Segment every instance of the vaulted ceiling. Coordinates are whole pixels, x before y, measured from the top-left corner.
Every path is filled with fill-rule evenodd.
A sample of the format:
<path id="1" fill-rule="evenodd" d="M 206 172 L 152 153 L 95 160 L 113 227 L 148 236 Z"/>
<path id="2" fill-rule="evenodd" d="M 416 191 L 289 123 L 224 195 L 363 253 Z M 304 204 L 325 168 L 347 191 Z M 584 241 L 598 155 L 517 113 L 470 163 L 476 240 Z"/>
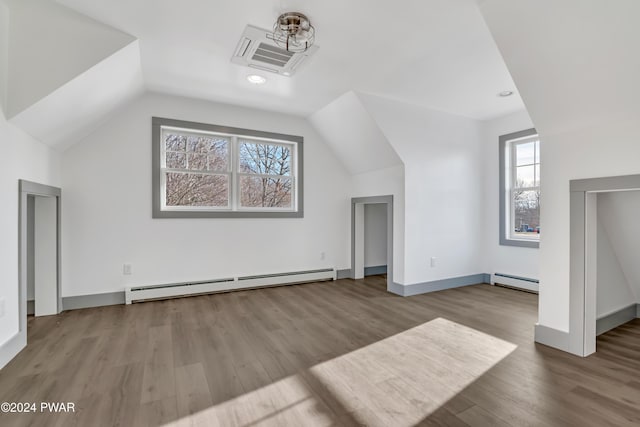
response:
<path id="1" fill-rule="evenodd" d="M 117 78 L 104 78 L 104 73 L 94 73 L 102 80 L 85 83 L 119 95 L 105 104 L 114 108 L 130 95 L 146 89 L 221 102 L 308 116 L 352 90 L 478 119 L 497 117 L 524 108 L 518 93 L 508 98 L 499 98 L 496 93 L 505 90 L 515 90 L 515 86 L 474 0 L 403 0 L 395 2 L 372 2 L 364 0 L 339 1 L 265 0 L 193 0 L 186 2 L 161 0 L 4 0 L 9 6 L 10 21 L 25 4 L 52 10 L 50 27 L 59 28 L 48 35 L 44 31 L 20 32 L 21 45 L 9 48 L 9 61 L 15 63 L 17 50 L 40 45 L 54 51 L 63 49 L 55 44 L 71 43 L 66 52 L 73 51 L 74 63 L 89 68 L 106 61 L 101 67 L 106 70 L 122 68 L 122 61 L 112 61 L 113 46 L 130 47 L 131 40 L 137 40 L 139 58 L 128 56 L 125 74 L 130 76 L 126 86 Z M 270 29 L 279 13 L 292 10 L 301 11 L 309 16 L 317 31 L 316 43 L 320 48 L 315 56 L 292 78 L 266 73 L 268 81 L 264 86 L 251 85 L 245 78 L 253 70 L 229 62 L 241 34 L 247 24 Z M 81 74 L 73 71 L 50 89 L 58 90 Z M 56 73 L 59 66 L 53 58 L 48 67 L 39 67 L 42 74 Z M 101 113 L 90 114 L 82 120 L 95 122 Z M 30 133 L 46 134 L 53 131 L 46 126 Z M 10 116 L 28 109 L 29 105 L 22 103 Z M 78 37 L 74 30 L 84 29 L 91 37 Z M 15 93 L 10 95 L 5 105 L 15 105 Z M 19 122 L 28 127 L 33 118 L 27 117 Z M 90 99 L 92 94 L 83 85 L 81 92 Z M 139 67 L 139 82 L 132 68 Z M 65 25 L 55 22 L 63 14 Z M 11 25 L 11 32 L 19 31 L 18 27 Z M 13 76 L 20 75 L 20 70 L 14 69 Z M 90 106 L 82 107 L 86 113 Z"/>
<path id="2" fill-rule="evenodd" d="M 495 93 L 508 89 L 514 90 L 514 85 L 477 7 L 475 0 L 405 0 L 390 2 L 323 0 L 308 1 L 298 0 L 192 0 L 186 3 L 166 0 L 59 0 L 60 3 L 140 39 L 142 66 L 146 84 L 152 89 L 185 95 L 284 111 L 301 115 L 311 114 L 345 92 L 354 89 L 483 120 L 523 108 L 518 96 L 506 100 L 497 98 Z M 268 75 L 269 81 L 264 87 L 251 86 L 245 79 L 250 70 L 229 63 L 244 27 L 248 24 L 270 29 L 278 14 L 290 10 L 301 11 L 309 16 L 317 31 L 318 54 L 293 78 Z"/>

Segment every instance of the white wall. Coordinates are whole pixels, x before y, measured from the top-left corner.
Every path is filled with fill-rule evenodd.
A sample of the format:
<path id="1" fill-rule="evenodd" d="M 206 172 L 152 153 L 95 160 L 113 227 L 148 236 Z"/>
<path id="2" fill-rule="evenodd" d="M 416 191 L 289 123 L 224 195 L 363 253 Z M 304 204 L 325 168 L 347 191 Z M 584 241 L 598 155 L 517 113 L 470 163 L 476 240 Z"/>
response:
<path id="1" fill-rule="evenodd" d="M 167 283 L 325 267 L 348 268 L 350 263 L 348 247 L 350 178 L 329 149 L 304 118 L 165 95 L 148 93 L 123 109 L 117 116 L 63 155 L 63 179 L 64 185 L 63 296 L 67 296 L 122 291 L 126 285 Z M 151 120 L 153 116 L 224 125 L 304 136 L 304 219 L 151 219 Z M 122 276 L 123 263 L 132 263 L 133 275 Z M 321 260 L 320 252 L 325 252 L 326 260 Z"/>
<path id="2" fill-rule="evenodd" d="M 597 317 L 606 315 L 628 306 L 636 301 L 636 297 L 633 294 L 609 237 L 609 236 L 599 216 L 597 227 L 597 289 L 596 312 Z"/>
<path id="3" fill-rule="evenodd" d="M 6 111 L 7 80 L 8 72 L 9 39 L 8 37 L 9 31 L 9 9 L 4 3 L 0 1 L 0 109 Z"/>
<path id="4" fill-rule="evenodd" d="M 485 272 L 481 257 L 484 247 L 483 218 L 484 196 L 483 166 L 480 160 L 483 156 L 482 131 L 479 121 L 402 103 L 370 95 L 358 94 L 363 103 L 404 163 L 405 188 L 404 219 L 405 234 L 404 247 L 404 279 L 402 284 L 411 284 L 481 273 Z M 438 257 L 438 265 L 434 268 L 430 267 L 430 257 Z"/>
<path id="5" fill-rule="evenodd" d="M 387 265 L 387 208 L 385 204 L 369 204 L 364 206 L 364 267 L 371 267 Z"/>
<path id="6" fill-rule="evenodd" d="M 58 239 L 57 197 L 35 197 L 34 240 L 34 284 L 35 316 L 54 315 L 58 313 Z"/>
<path id="7" fill-rule="evenodd" d="M 60 158 L 59 154 L 24 133 L 6 121 L 4 114 L 0 109 L 0 149 L 4 160 L 0 172 L 0 231 L 0 289 L 0 299 L 4 302 L 5 314 L 0 320 L 0 347 L 18 332 L 18 309 L 19 305 L 18 292 L 18 180 L 23 179 L 49 185 L 60 186 Z"/>
<path id="8" fill-rule="evenodd" d="M 352 193 L 352 197 L 363 197 L 389 195 L 393 195 L 393 269 L 392 280 L 397 283 L 404 284 L 404 257 L 405 217 L 405 196 L 404 189 L 405 177 L 404 166 L 401 165 L 393 167 L 365 173 L 352 176 L 353 188 Z M 350 252 L 350 241 L 347 242 Z"/>
<path id="9" fill-rule="evenodd" d="M 598 201 L 598 222 L 597 285 L 597 315 L 601 316 L 628 306 L 634 303 L 640 303 L 640 264 L 637 257 L 640 252 L 640 228 L 638 218 L 640 218 L 640 191 L 599 193 L 597 197 Z"/>
<path id="10" fill-rule="evenodd" d="M 480 9 L 499 48 L 544 144 L 541 154 L 541 221 L 544 225 L 539 252 L 540 270 L 539 325 L 562 331 L 569 331 L 570 237 L 569 180 L 576 179 L 633 174 L 640 174 L 640 145 L 638 141 L 638 118 L 640 114 L 640 88 L 637 77 L 640 73 L 640 56 L 629 54 L 640 50 L 640 27 L 636 24 L 640 12 L 640 3 L 635 0 L 619 0 L 613 8 L 610 3 L 597 0 L 582 0 L 519 2 L 500 0 L 482 0 Z"/>
<path id="11" fill-rule="evenodd" d="M 484 260 L 486 273 L 493 273 L 497 272 L 535 279 L 539 279 L 539 270 L 538 249 L 499 245 L 499 136 L 532 128 L 534 126 L 527 112 L 522 111 L 499 118 L 483 122 L 484 146 L 482 161 L 484 169 L 485 188 L 483 206 L 485 216 L 484 235 L 485 243 Z M 545 150 L 544 141 L 541 149 Z"/>

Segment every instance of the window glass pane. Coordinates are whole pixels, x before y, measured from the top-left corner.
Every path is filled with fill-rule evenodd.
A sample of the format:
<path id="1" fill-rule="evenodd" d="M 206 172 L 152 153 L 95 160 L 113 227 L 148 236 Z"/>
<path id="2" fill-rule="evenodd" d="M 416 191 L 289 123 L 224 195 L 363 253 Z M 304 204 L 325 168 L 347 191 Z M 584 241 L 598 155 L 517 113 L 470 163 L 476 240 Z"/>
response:
<path id="1" fill-rule="evenodd" d="M 535 141 L 535 146 L 536 152 L 535 156 L 536 160 L 536 163 L 540 163 L 540 141 Z"/>
<path id="2" fill-rule="evenodd" d="M 531 165 L 532 166 L 521 166 L 516 168 L 516 179 L 515 188 L 531 187 L 535 186 L 535 179 L 534 175 L 535 171 L 535 166 Z"/>
<path id="3" fill-rule="evenodd" d="M 539 207 L 540 194 L 539 190 L 533 191 L 517 191 L 513 191 L 514 229 L 514 237 L 520 237 L 537 238 L 540 232 L 540 205 Z"/>
<path id="4" fill-rule="evenodd" d="M 530 165 L 534 163 L 535 142 L 527 142 L 529 143 L 517 144 L 516 147 L 516 166 L 526 165 Z"/>
<path id="5" fill-rule="evenodd" d="M 192 135 L 187 137 L 187 150 L 189 154 L 189 164 L 188 168 L 191 170 L 205 170 L 223 172 L 228 171 L 229 163 L 229 148 L 230 142 L 227 138 L 215 136 L 200 136 Z"/>
<path id="6" fill-rule="evenodd" d="M 182 135 L 170 133 L 165 133 L 165 151 L 179 151 L 184 152 L 186 148 L 186 143 L 187 137 Z"/>
<path id="7" fill-rule="evenodd" d="M 166 167 L 174 169 L 182 169 L 186 168 L 186 157 L 185 153 L 173 152 L 166 152 Z"/>
<path id="8" fill-rule="evenodd" d="M 193 170 L 200 170 L 204 171 L 208 170 L 208 163 L 209 165 L 208 156 L 206 153 L 194 153 L 188 152 L 188 169 Z"/>
<path id="9" fill-rule="evenodd" d="M 540 186 L 540 165 L 538 164 L 536 165 L 535 166 L 535 186 Z"/>
<path id="10" fill-rule="evenodd" d="M 166 175 L 166 206 L 199 206 L 222 207 L 228 206 L 229 190 L 229 182 L 228 175 L 212 175 L 168 172 Z"/>
<path id="11" fill-rule="evenodd" d="M 267 207 L 288 208 L 292 208 L 292 182 L 290 178 L 272 178 L 252 176 L 240 176 L 240 202 L 242 207 Z"/>
<path id="12" fill-rule="evenodd" d="M 241 140 L 239 150 L 240 168 L 238 172 L 271 175 L 278 175 L 291 176 L 291 148 L 287 146 Z"/>

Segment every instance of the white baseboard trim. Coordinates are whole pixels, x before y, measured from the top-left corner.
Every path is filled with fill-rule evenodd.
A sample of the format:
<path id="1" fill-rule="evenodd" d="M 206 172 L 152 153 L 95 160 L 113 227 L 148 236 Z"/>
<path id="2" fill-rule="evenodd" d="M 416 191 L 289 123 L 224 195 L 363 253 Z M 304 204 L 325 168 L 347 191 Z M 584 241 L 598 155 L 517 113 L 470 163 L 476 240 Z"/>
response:
<path id="1" fill-rule="evenodd" d="M 535 328 L 535 342 L 551 347 L 567 352 L 569 352 L 569 333 L 545 326 L 536 323 Z"/>
<path id="2" fill-rule="evenodd" d="M 526 290 L 531 292 L 538 293 L 539 291 L 539 281 L 535 279 L 519 276 L 502 273 L 493 273 L 491 277 L 491 284 L 500 285 L 513 288 Z"/>
<path id="3" fill-rule="evenodd" d="M 6 342 L 0 346 L 0 370 L 15 357 L 19 353 L 26 347 L 26 334 L 17 333 Z"/>

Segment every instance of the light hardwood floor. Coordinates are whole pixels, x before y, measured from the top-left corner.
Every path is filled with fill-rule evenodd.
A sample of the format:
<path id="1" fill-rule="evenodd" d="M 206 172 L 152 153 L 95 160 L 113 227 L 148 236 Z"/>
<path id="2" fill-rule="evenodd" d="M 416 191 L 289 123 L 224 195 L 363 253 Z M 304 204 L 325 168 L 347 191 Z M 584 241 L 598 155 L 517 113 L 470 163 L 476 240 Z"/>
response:
<path id="1" fill-rule="evenodd" d="M 29 320 L 28 347 L 0 372 L 0 402 L 75 402 L 77 411 L 69 414 L 0 414 L 0 426 L 66 426 L 255 425 L 504 426 L 636 426 L 640 424 L 640 321 L 634 321 L 598 338 L 598 353 L 583 359 L 533 343 L 533 326 L 537 317 L 537 296 L 484 284 L 405 298 L 386 293 L 383 276 L 375 276 L 359 281 L 345 280 L 67 312 L 60 315 Z"/>

